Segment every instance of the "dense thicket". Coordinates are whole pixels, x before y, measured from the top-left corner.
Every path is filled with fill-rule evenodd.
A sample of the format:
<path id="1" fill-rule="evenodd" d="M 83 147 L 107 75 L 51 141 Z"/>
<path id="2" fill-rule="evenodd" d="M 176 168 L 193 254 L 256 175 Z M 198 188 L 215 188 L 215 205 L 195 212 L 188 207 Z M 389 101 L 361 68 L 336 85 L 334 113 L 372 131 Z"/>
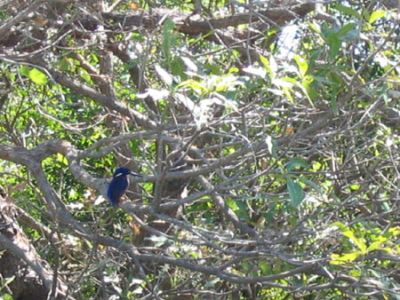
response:
<path id="1" fill-rule="evenodd" d="M 7 299 L 256 299 L 308 298 L 313 299 L 396 299 L 400 294 L 400 221 L 399 217 L 400 183 L 400 40 L 399 1 L 173 1 L 84 1 L 62 0 L 12 1 L 0 1 L 0 297 Z M 105 196 L 110 178 L 116 166 L 124 166 L 144 176 L 132 178 L 129 190 L 118 208 L 112 207 Z"/>

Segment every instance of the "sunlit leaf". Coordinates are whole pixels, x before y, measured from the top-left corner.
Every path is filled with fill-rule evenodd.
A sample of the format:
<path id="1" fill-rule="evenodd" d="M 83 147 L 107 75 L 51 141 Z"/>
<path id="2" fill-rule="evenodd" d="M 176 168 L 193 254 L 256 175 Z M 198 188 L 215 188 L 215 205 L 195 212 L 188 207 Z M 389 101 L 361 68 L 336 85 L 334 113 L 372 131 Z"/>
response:
<path id="1" fill-rule="evenodd" d="M 39 70 L 35 68 L 34 68 L 29 71 L 28 76 L 33 82 L 39 85 L 44 85 L 47 83 L 48 79 L 46 75 L 42 72 Z"/>
<path id="2" fill-rule="evenodd" d="M 145 99 L 146 97 L 150 97 L 157 101 L 167 99 L 170 93 L 168 90 L 164 89 L 158 90 L 159 89 L 148 88 L 145 93 L 135 95 L 140 99 Z"/>
<path id="3" fill-rule="evenodd" d="M 377 11 L 373 11 L 370 16 L 368 20 L 368 23 L 372 24 L 378 20 L 386 16 L 386 11 L 382 10 L 375 10 Z"/>
<path id="4" fill-rule="evenodd" d="M 309 22 L 309 28 L 316 33 L 321 34 L 321 29 L 320 24 L 319 24 L 315 22 L 311 22 L 310 24 Z"/>
<path id="5" fill-rule="evenodd" d="M 1 299 L 4 300 L 12 300 L 14 299 L 13 296 L 7 293 L 5 293 L 1 295 Z M 6 286 L 7 286 L 7 284 L 3 285 Z"/>
<path id="6" fill-rule="evenodd" d="M 294 59 L 298 67 L 300 73 L 303 78 L 307 72 L 309 67 L 307 61 L 305 59 L 298 55 L 296 55 L 295 54 Z"/>
<path id="7" fill-rule="evenodd" d="M 292 89 L 295 84 L 297 83 L 296 80 L 293 79 L 288 77 L 285 77 L 280 79 L 275 79 L 271 82 L 275 85 L 284 88 Z"/>
<path id="8" fill-rule="evenodd" d="M 361 254 L 360 252 L 351 252 L 353 253 L 341 254 L 334 254 L 336 253 L 331 254 L 330 260 L 330 264 L 335 265 L 339 265 L 346 264 L 352 262 L 358 258 Z"/>
<path id="9" fill-rule="evenodd" d="M 86 83 L 91 83 L 92 81 L 91 75 L 84 69 L 83 68 L 79 68 L 79 73 L 81 77 L 82 78 L 84 79 Z"/>
<path id="10" fill-rule="evenodd" d="M 171 86 L 173 82 L 173 78 L 171 74 L 170 74 L 163 68 L 158 64 L 154 64 L 156 65 L 154 67 L 161 80 L 168 86 Z"/>
<path id="11" fill-rule="evenodd" d="M 153 243 L 155 247 L 160 247 L 166 243 L 167 243 L 168 239 L 164 236 L 159 235 L 161 236 L 159 236 L 153 235 L 148 238 L 147 239 Z"/>
<path id="12" fill-rule="evenodd" d="M 357 246 L 362 253 L 366 253 L 367 247 L 364 239 L 362 238 L 357 238 L 355 232 L 350 228 L 345 229 L 347 230 L 342 230 L 342 232 L 343 236 L 347 237 L 353 244 Z"/>
<path id="13" fill-rule="evenodd" d="M 312 170 L 315 172 L 319 171 L 320 169 L 321 171 L 322 165 L 321 163 L 317 161 L 313 161 L 312 164 Z"/>
<path id="14" fill-rule="evenodd" d="M 231 74 L 227 74 L 229 75 L 215 76 L 211 76 L 207 81 L 208 90 L 210 91 L 223 92 L 230 90 L 232 90 L 237 86 L 242 84 L 235 75 Z"/>
<path id="15" fill-rule="evenodd" d="M 181 58 L 185 65 L 189 71 L 197 73 L 198 72 L 198 68 L 194 61 L 191 59 L 187 57 L 183 56 Z"/>
<path id="16" fill-rule="evenodd" d="M 400 235 L 400 227 L 398 226 L 394 227 L 391 227 L 388 231 L 390 235 L 396 236 Z"/>
<path id="17" fill-rule="evenodd" d="M 369 251 L 380 250 L 383 248 L 383 244 L 388 240 L 386 237 L 382 236 L 378 236 L 368 247 L 367 249 L 368 253 Z"/>
<path id="18" fill-rule="evenodd" d="M 270 79 L 274 79 L 276 76 L 277 69 L 277 65 L 275 60 L 271 55 L 271 57 L 269 60 L 268 58 L 261 55 L 259 56 L 260 60 L 263 66 L 270 78 Z"/>
<path id="19" fill-rule="evenodd" d="M 65 156 L 60 153 L 57 153 L 56 156 L 57 161 L 58 161 L 65 165 L 68 165 L 68 161 Z"/>
<path id="20" fill-rule="evenodd" d="M 228 74 L 234 74 L 239 73 L 240 69 L 235 66 L 231 67 L 230 67 L 228 71 Z"/>
<path id="21" fill-rule="evenodd" d="M 300 83 L 301 82 L 296 83 L 296 86 L 298 86 L 302 92 L 303 92 L 307 99 L 310 105 L 310 106 L 314 108 L 315 106 L 308 92 L 309 84 L 310 83 L 306 80 L 304 80 Z M 308 79 L 311 80 L 311 78 Z"/>
<path id="22" fill-rule="evenodd" d="M 265 78 L 267 74 L 266 70 L 263 68 L 255 66 L 250 66 L 243 68 L 243 71 L 247 73 L 248 74 L 257 76 L 263 78 Z"/>
<path id="23" fill-rule="evenodd" d="M 181 103 L 191 112 L 193 112 L 195 110 L 196 106 L 194 102 L 187 96 L 183 94 L 179 93 L 176 93 L 175 96 L 177 100 Z"/>
<path id="24" fill-rule="evenodd" d="M 188 88 L 198 94 L 205 94 L 207 91 L 207 87 L 201 82 L 193 79 L 189 79 L 180 83 L 177 87 L 179 89 L 184 88 Z"/>

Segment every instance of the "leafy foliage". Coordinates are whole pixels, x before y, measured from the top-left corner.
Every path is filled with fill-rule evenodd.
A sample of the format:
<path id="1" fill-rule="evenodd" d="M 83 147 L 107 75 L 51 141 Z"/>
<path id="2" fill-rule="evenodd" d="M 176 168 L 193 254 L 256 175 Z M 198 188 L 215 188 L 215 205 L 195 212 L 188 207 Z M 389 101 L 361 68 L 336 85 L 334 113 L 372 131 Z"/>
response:
<path id="1" fill-rule="evenodd" d="M 385 1 L 325 3 L 316 8 L 313 4 L 291 1 L 283 8 L 276 4 L 217 1 L 201 1 L 202 11 L 193 11 L 192 3 L 179 1 L 121 2 L 104 1 L 102 8 L 86 2 L 62 4 L 56 2 L 41 4 L 19 20 L 15 8 L 7 7 L 0 16 L 12 29 L 1 38 L 0 66 L 2 91 L 0 95 L 0 185 L 5 191 L 5 199 L 20 209 L 18 220 L 28 241 L 46 263 L 49 275 L 57 268 L 59 279 L 57 294 L 62 297 L 64 288 L 75 298 L 138 299 L 144 297 L 214 297 L 223 299 L 362 298 L 371 295 L 384 299 L 399 297 L 399 248 L 400 80 L 397 10 Z M 124 202 L 119 209 L 112 208 L 105 197 L 104 188 L 115 166 L 126 166 L 144 175 L 143 180 L 133 180 Z M 11 288 L 17 278 L 0 276 L 0 297 L 11 300 L 19 294 Z M 0 251 L 10 249 L 0 241 Z"/>

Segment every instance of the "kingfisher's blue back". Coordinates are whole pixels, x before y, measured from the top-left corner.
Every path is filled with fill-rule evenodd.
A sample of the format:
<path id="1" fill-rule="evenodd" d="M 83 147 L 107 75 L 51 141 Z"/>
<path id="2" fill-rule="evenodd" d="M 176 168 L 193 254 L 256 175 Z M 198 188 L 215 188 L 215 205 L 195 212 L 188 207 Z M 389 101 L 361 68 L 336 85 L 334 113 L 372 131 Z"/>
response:
<path id="1" fill-rule="evenodd" d="M 121 198 L 125 193 L 128 188 L 129 182 L 127 176 L 130 174 L 137 175 L 132 173 L 129 169 L 121 167 L 120 167 L 115 170 L 113 177 L 110 183 L 107 191 L 107 195 L 109 199 L 109 200 L 113 206 L 118 206 L 120 202 Z"/>

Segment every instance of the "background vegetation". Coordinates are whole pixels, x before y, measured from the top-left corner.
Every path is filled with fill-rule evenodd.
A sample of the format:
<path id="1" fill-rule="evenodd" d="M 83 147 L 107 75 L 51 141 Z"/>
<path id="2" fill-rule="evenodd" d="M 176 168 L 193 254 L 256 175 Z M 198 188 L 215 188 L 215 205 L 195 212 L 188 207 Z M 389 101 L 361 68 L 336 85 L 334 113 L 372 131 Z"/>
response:
<path id="1" fill-rule="evenodd" d="M 4 299 L 327 299 L 398 299 L 400 295 L 400 204 L 400 37 L 398 1 L 172 1 L 86 1 L 60 0 L 12 1 L 0 1 L 0 187 L 0 296 Z M 124 202 L 114 209 L 104 196 L 112 171 L 118 166 L 125 166 L 145 176 L 132 180 Z"/>

